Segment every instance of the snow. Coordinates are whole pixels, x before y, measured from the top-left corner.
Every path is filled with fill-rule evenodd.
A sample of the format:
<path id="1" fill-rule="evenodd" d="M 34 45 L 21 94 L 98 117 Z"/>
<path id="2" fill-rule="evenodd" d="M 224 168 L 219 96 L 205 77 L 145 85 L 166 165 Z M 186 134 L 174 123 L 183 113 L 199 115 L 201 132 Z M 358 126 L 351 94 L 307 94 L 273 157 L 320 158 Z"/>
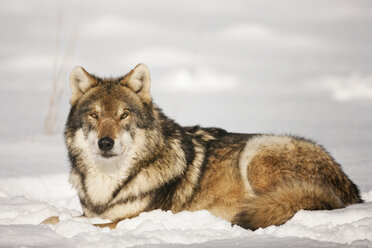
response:
<path id="1" fill-rule="evenodd" d="M 372 247 L 372 90 L 371 15 L 372 3 L 361 0 L 350 1 L 286 0 L 278 4 L 273 0 L 144 1 L 85 1 L 2 0 L 0 4 L 0 115 L 0 247 L 226 247 Z M 90 72 L 103 76 L 123 75 L 140 62 L 146 63 L 151 70 L 153 98 L 166 114 L 184 125 L 218 126 L 234 132 L 292 133 L 310 138 L 326 147 L 361 190 L 365 203 L 330 211 L 300 211 L 284 225 L 251 231 L 240 228 L 212 215 L 206 211 L 173 213 L 156 210 L 121 222 L 115 230 L 95 227 L 92 223 L 102 223 L 106 220 L 81 218 L 82 210 L 76 193 L 68 182 L 69 166 L 63 139 L 63 127 L 69 108 L 68 72 L 76 65 L 81 65 Z M 53 78 L 58 82 L 57 102 L 52 108 L 57 117 L 53 136 L 42 135 Z M 48 217 L 58 215 L 62 221 L 54 226 L 38 224 Z"/>

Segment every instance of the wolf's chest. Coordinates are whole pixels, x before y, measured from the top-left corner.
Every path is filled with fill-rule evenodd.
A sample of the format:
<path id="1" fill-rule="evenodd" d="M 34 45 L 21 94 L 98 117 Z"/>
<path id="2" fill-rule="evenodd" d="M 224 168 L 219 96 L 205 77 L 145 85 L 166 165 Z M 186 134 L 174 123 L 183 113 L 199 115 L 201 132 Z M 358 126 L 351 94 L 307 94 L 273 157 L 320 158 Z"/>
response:
<path id="1" fill-rule="evenodd" d="M 113 198 L 113 193 L 119 186 L 122 182 L 123 178 L 117 175 L 108 175 L 100 172 L 96 170 L 92 170 L 87 173 L 83 176 L 79 173 L 73 170 L 72 169 L 69 180 L 73 187 L 77 189 L 80 198 L 88 200 L 89 203 L 93 205 L 107 205 Z"/>
<path id="2" fill-rule="evenodd" d="M 86 192 L 92 204 L 94 205 L 96 204 L 102 206 L 105 210 L 101 213 L 97 213 L 89 209 L 85 208 L 84 210 L 85 214 L 89 217 L 97 217 L 114 220 L 133 217 L 137 215 L 145 209 L 148 204 L 150 200 L 149 196 L 139 197 L 125 197 L 126 193 L 131 192 L 131 189 L 127 192 L 114 196 L 114 192 L 118 190 L 122 184 L 125 179 L 123 177 L 115 176 L 109 176 L 105 174 L 96 174 L 94 175 L 90 175 L 85 182 Z"/>
<path id="3" fill-rule="evenodd" d="M 89 173 L 85 180 L 86 193 L 92 203 L 100 205 L 105 204 L 112 200 L 113 196 L 113 192 L 119 187 L 123 180 L 120 176 L 113 176 L 101 173 L 96 173 L 92 172 L 94 173 Z"/>

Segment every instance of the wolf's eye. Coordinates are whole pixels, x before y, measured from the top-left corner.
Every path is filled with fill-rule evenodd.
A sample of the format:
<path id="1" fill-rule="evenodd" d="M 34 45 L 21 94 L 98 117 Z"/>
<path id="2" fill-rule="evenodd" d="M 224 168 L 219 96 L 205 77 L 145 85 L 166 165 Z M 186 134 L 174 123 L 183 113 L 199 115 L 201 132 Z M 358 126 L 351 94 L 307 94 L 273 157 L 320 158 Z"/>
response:
<path id="1" fill-rule="evenodd" d="M 127 111 L 126 111 L 121 115 L 120 119 L 122 120 L 128 117 L 129 116 L 129 112 Z"/>
<path id="2" fill-rule="evenodd" d="M 91 118 L 98 119 L 98 115 L 95 113 L 92 113 L 89 115 Z"/>

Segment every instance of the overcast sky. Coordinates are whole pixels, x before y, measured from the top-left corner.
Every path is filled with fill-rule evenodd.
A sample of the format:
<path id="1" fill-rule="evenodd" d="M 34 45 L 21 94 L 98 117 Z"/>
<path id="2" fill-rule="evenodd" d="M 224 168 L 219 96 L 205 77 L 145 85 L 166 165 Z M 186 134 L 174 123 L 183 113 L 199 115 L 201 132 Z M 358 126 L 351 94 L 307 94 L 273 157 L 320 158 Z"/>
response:
<path id="1" fill-rule="evenodd" d="M 214 123 L 241 130 L 245 130 L 246 120 L 239 124 L 232 123 L 205 114 L 210 108 L 219 109 L 230 119 L 241 113 L 248 114 L 248 108 L 267 113 L 268 120 L 278 116 L 274 107 L 278 106 L 290 116 L 297 116 L 303 109 L 293 109 L 308 96 L 324 101 L 313 112 L 325 105 L 341 102 L 359 105 L 356 113 L 372 107 L 372 2 L 367 0 L 334 0 L 330 1 L 318 0 L 253 1 L 241 0 L 173 1 L 169 0 L 155 1 L 136 0 L 120 1 L 110 1 L 96 0 L 92 1 L 2 0 L 0 4 L 0 90 L 2 95 L 1 106 L 12 100 L 16 105 L 11 114 L 18 110 L 23 114 L 25 107 L 38 101 L 38 119 L 44 117 L 53 80 L 57 82 L 60 95 L 60 126 L 61 130 L 67 112 L 69 95 L 68 76 L 72 67 L 79 64 L 92 73 L 102 76 L 119 76 L 125 74 L 138 63 L 143 62 L 149 66 L 152 76 L 152 89 L 155 100 L 174 118 L 179 118 L 182 123 L 190 124 L 195 122 L 195 117 L 188 114 L 198 112 L 197 119 L 200 124 L 210 125 Z M 306 105 L 317 105 L 311 97 Z M 9 117 L 6 126 L 16 120 Z"/>

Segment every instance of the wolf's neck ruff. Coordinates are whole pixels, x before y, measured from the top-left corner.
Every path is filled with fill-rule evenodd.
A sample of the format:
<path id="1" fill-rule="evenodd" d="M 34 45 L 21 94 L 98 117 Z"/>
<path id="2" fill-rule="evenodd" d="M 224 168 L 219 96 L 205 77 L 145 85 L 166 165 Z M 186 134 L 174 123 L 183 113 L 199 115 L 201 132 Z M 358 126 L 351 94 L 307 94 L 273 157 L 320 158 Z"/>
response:
<path id="1" fill-rule="evenodd" d="M 229 133 L 219 128 L 182 127 L 164 115 L 160 109 L 153 104 L 150 92 L 150 75 L 146 65 L 140 64 L 123 77 L 102 79 L 90 74 L 81 67 L 74 68 L 71 74 L 70 81 L 72 92 L 70 113 L 66 124 L 65 137 L 71 163 L 70 181 L 77 191 L 84 211 L 85 216 L 106 218 L 115 221 L 136 216 L 142 212 L 156 209 L 171 210 L 175 212 L 186 210 L 194 211 L 203 209 L 234 223 L 250 229 L 282 224 L 290 218 L 300 209 L 330 209 L 343 207 L 353 203 L 361 202 L 358 189 L 342 171 L 340 167 L 324 149 L 312 142 L 292 136 L 285 136 Z"/>
<path id="2" fill-rule="evenodd" d="M 208 133 L 199 130 L 195 134 L 187 132 L 157 111 L 156 116 L 162 115 L 163 120 L 160 128 L 175 131 L 149 144 L 144 142 L 151 138 L 144 135 L 144 131 L 139 131 L 134 135 L 132 144 L 136 144 L 129 153 L 123 155 L 123 159 L 117 158 L 117 160 L 104 158 L 96 159 L 87 148 L 90 145 L 80 141 L 72 144 L 72 151 L 78 151 L 70 154 L 74 161 L 80 160 L 72 166 L 71 181 L 76 188 L 81 188 L 79 195 L 83 205 L 88 211 L 100 216 L 106 211 L 119 204 L 123 205 L 139 201 L 148 203 L 140 205 L 144 208 L 138 211 L 142 211 L 160 208 L 175 211 L 181 211 L 186 206 L 198 184 L 206 152 L 204 143 L 215 138 Z M 103 166 L 114 166 L 118 169 L 113 173 L 105 173 Z M 81 140 L 82 130 L 78 130 L 74 140 Z M 121 217 L 122 211 L 119 216 L 110 217 L 116 219 Z M 151 133 L 151 129 L 146 131 Z M 102 217 L 109 217 L 104 215 Z"/>

